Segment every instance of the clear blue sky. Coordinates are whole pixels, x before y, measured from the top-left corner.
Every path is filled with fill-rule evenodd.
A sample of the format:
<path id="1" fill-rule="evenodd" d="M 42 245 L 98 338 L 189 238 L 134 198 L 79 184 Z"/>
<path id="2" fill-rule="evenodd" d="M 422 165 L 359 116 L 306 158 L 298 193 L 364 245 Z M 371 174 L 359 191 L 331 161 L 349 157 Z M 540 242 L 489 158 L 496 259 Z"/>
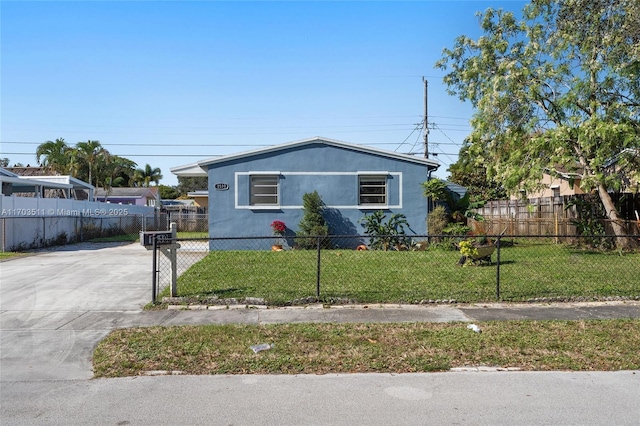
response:
<path id="1" fill-rule="evenodd" d="M 463 34 L 476 38 L 481 34 L 475 12 L 491 7 L 520 12 L 526 1 L 509 1 L 311 2 L 131 1 L 12 2 L 1 1 L 1 101 L 0 155 L 15 163 L 36 165 L 35 150 L 40 143 L 62 137 L 72 146 L 78 141 L 99 140 L 111 153 L 163 169 L 162 184 L 175 185 L 178 179 L 168 169 L 203 159 L 316 136 L 320 136 L 405 153 L 423 153 L 422 132 L 414 130 L 424 117 L 423 76 L 429 81 L 430 150 L 442 164 L 437 176 L 445 178 L 449 164 L 456 161 L 461 143 L 468 134 L 471 107 L 446 94 L 441 71 L 433 68 L 444 47 L 451 47 L 456 37 Z"/>

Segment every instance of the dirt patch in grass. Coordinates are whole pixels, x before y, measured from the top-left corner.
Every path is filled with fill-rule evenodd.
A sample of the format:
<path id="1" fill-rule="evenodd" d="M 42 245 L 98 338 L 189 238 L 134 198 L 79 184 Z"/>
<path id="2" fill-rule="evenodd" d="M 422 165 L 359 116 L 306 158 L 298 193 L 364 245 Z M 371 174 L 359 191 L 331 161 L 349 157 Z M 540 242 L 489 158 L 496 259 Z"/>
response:
<path id="1" fill-rule="evenodd" d="M 604 371 L 640 369 L 640 320 L 594 320 L 590 321 L 519 321 L 479 323 L 483 333 L 476 333 L 468 329 L 466 323 L 333 324 L 219 325 L 136 328 L 115 330 L 99 344 L 94 354 L 94 370 L 96 377 L 113 377 L 143 375 L 155 371 L 176 372 L 199 375 L 224 374 L 315 374 L 369 372 L 392 372 L 397 373 L 443 371 L 456 367 L 488 366 L 526 370 L 593 370 Z M 272 349 L 256 353 L 249 346 L 262 343 L 273 343 Z"/>

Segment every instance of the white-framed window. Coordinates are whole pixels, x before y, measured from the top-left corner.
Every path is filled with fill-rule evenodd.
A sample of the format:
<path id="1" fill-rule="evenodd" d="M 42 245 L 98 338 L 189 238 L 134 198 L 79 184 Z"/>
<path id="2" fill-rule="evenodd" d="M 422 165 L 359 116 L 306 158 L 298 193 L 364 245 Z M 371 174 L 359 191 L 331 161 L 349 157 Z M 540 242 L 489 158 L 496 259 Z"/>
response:
<path id="1" fill-rule="evenodd" d="M 358 175 L 359 183 L 359 189 L 358 204 L 362 206 L 373 205 L 387 205 L 387 175 Z"/>
<path id="2" fill-rule="evenodd" d="M 274 206 L 279 205 L 279 175 L 274 174 L 264 175 L 255 174 L 257 175 L 251 175 L 250 180 L 250 206 Z"/>

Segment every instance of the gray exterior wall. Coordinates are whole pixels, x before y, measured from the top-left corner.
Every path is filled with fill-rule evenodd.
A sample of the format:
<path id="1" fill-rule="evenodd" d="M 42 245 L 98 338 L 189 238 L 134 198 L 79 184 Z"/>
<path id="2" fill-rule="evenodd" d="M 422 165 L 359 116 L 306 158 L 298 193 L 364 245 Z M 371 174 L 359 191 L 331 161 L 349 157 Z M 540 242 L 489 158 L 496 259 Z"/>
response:
<path id="1" fill-rule="evenodd" d="M 363 229 L 359 221 L 365 214 L 381 209 L 389 214 L 400 213 L 405 215 L 410 225 L 409 234 L 420 235 L 426 234 L 427 199 L 422 195 L 421 183 L 428 179 L 427 165 L 363 151 L 319 143 L 311 143 L 303 146 L 289 147 L 279 151 L 240 156 L 208 166 L 209 195 L 209 232 L 211 237 L 250 237 L 271 235 L 270 224 L 275 220 L 283 221 L 287 227 L 287 234 L 294 235 L 303 216 L 302 197 L 304 193 L 317 191 L 326 205 L 325 214 L 332 235 L 354 235 L 363 234 Z M 358 206 L 358 175 L 363 172 L 372 172 L 387 175 L 388 208 Z M 279 177 L 280 207 L 250 206 L 250 175 L 259 172 L 276 173 Z M 227 184 L 229 189 L 222 190 L 216 189 L 216 184 Z M 263 246 L 268 247 L 273 241 L 263 240 Z M 256 248 L 256 241 L 251 241 L 252 248 Z"/>

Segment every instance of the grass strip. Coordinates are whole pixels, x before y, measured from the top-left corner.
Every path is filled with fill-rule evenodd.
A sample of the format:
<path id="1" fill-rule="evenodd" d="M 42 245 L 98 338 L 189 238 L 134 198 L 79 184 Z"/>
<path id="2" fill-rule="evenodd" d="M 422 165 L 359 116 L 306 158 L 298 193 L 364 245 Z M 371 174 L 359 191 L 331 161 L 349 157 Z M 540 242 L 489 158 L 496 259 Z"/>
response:
<path id="1" fill-rule="evenodd" d="M 483 333 L 476 333 L 468 329 L 466 323 L 415 323 L 369 324 L 317 323 L 261 325 L 218 325 L 157 327 L 122 329 L 113 331 L 98 345 L 94 353 L 94 373 L 96 377 L 117 377 L 143 375 L 150 371 L 175 371 L 195 375 L 232 374 L 315 374 L 377 372 L 396 373 L 445 371 L 455 367 L 493 366 L 542 371 L 554 370 L 605 371 L 640 369 L 640 320 L 616 320 L 578 321 L 502 321 L 479 323 Z M 273 349 L 254 354 L 250 346 L 263 343 L 274 343 Z"/>
<path id="2" fill-rule="evenodd" d="M 0 252 L 0 260 L 3 260 L 24 255 L 24 253 L 14 252 Z"/>

